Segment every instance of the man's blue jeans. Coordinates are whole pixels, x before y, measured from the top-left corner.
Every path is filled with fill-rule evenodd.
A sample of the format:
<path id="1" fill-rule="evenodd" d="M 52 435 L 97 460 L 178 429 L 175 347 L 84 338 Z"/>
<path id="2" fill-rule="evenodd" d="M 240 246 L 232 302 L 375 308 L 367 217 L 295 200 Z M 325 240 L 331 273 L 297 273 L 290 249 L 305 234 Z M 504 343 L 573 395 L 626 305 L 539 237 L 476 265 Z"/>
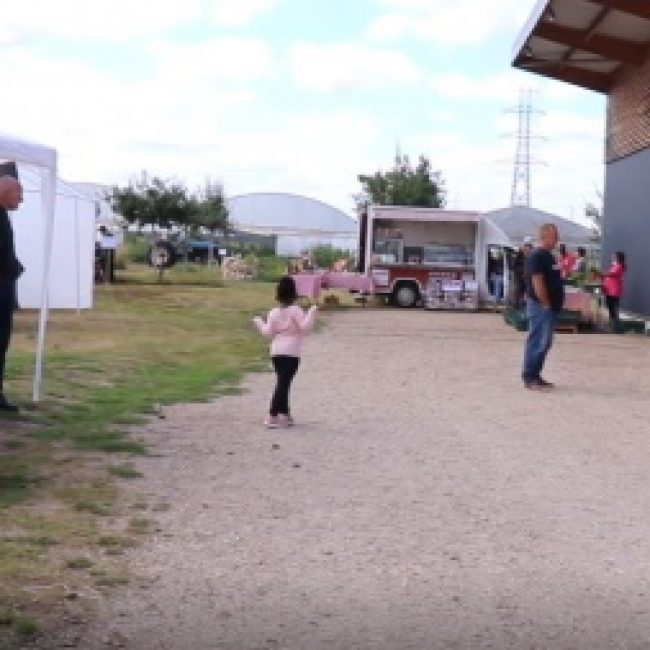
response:
<path id="1" fill-rule="evenodd" d="M 539 302 L 529 299 L 527 303 L 528 329 L 528 337 L 526 343 L 524 362 L 522 377 L 525 383 L 541 380 L 541 373 L 548 353 L 552 345 L 558 314 L 554 310 L 544 308 Z"/>

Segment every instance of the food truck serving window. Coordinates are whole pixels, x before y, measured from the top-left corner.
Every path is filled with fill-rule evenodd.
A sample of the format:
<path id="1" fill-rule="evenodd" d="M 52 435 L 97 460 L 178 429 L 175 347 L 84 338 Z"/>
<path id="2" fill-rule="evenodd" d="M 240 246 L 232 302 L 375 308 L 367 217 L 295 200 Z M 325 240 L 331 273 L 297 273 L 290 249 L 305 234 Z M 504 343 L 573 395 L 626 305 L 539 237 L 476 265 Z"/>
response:
<path id="1" fill-rule="evenodd" d="M 427 264 L 445 266 L 464 266 L 469 267 L 474 265 L 474 251 L 466 246 L 449 244 L 430 244 L 423 247 L 423 263 Z"/>

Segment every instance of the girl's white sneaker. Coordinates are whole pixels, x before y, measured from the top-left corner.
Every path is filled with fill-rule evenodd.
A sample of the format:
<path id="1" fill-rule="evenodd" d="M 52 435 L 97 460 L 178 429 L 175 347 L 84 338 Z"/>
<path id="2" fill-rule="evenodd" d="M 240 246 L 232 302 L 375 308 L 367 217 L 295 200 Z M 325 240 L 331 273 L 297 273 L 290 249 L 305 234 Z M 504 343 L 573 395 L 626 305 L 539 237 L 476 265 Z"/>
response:
<path id="1" fill-rule="evenodd" d="M 281 424 L 278 416 L 270 416 L 264 422 L 265 426 L 269 429 L 277 429 L 280 425 Z"/>

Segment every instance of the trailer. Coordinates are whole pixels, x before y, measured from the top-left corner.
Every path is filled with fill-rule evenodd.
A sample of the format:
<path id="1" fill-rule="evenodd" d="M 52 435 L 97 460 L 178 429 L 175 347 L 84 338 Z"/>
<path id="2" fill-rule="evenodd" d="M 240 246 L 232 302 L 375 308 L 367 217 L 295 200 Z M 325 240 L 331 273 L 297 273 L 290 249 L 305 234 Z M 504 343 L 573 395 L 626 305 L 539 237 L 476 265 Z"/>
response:
<path id="1" fill-rule="evenodd" d="M 493 294 L 489 286 L 493 266 L 490 261 L 496 251 L 502 251 L 501 275 L 504 295 L 508 292 L 508 277 L 505 253 L 512 245 L 505 233 L 479 212 L 392 206 L 371 206 L 359 217 L 359 270 L 372 278 L 375 294 L 384 298 L 389 303 L 400 307 L 409 308 L 421 305 L 430 309 L 456 309 L 475 310 Z"/>

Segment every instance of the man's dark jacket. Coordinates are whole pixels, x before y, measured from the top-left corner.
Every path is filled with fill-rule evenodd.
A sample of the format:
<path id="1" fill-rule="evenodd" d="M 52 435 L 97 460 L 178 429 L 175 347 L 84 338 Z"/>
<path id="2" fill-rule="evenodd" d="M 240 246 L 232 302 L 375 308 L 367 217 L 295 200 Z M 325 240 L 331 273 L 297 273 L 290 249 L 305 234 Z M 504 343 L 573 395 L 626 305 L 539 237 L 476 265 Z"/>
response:
<path id="1" fill-rule="evenodd" d="M 16 257 L 13 231 L 7 211 L 2 207 L 0 207 L 0 283 L 5 284 L 13 284 L 22 273 L 24 269 L 22 265 Z"/>

